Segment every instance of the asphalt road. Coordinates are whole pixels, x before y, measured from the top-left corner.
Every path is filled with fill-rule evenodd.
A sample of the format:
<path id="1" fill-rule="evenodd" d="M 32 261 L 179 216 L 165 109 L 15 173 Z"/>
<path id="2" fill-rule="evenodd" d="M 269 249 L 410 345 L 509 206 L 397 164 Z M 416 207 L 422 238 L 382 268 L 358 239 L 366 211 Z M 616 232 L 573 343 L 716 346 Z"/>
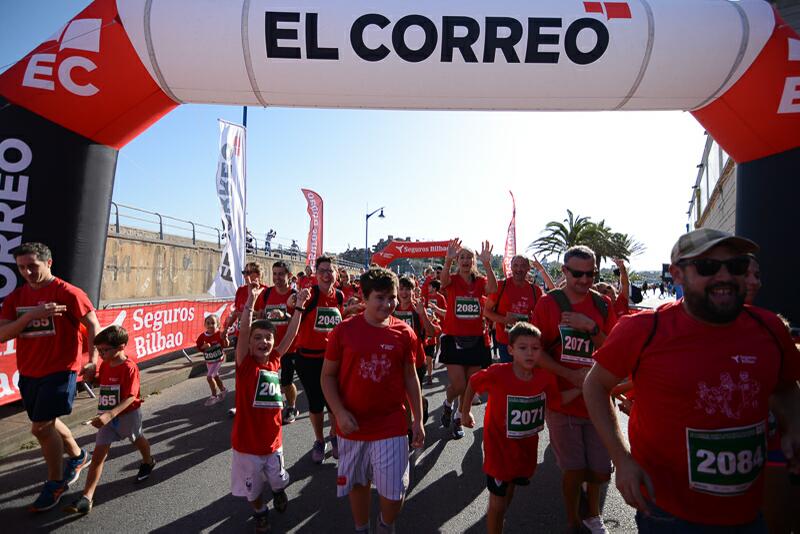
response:
<path id="1" fill-rule="evenodd" d="M 249 504 L 230 495 L 230 420 L 225 413 L 233 404 L 233 394 L 224 403 L 208 408 L 202 405 L 209 393 L 205 377 L 197 377 L 147 398 L 143 406 L 144 428 L 158 463 L 149 480 L 138 485 L 133 482 L 140 460 L 138 453 L 128 442 L 113 445 L 90 514 L 83 517 L 64 514 L 59 507 L 39 515 L 28 514 L 25 507 L 36 498 L 46 471 L 37 449 L 5 457 L 0 468 L 0 529 L 8 533 L 33 531 L 138 533 L 145 532 L 252 532 Z M 397 525 L 398 532 L 430 533 L 485 532 L 485 511 L 488 497 L 482 466 L 482 430 L 483 404 L 472 409 L 479 424 L 461 440 L 452 441 L 438 424 L 443 392 L 444 369 L 437 370 L 435 384 L 424 389 L 433 411 L 426 427 L 426 447 L 417 459 L 406 504 Z M 309 456 L 312 436 L 302 393 L 298 402 L 303 412 L 297 422 L 284 428 L 284 450 L 291 482 L 287 489 L 290 502 L 284 515 L 271 511 L 273 532 L 353 532 L 347 500 L 335 497 L 336 461 L 329 457 L 320 467 L 312 463 Z M 506 521 L 507 533 L 560 532 L 565 526 L 560 494 L 560 476 L 545 430 L 540 439 L 539 464 L 531 486 L 518 488 Z M 603 515 L 611 532 L 635 532 L 633 513 L 613 486 L 608 491 Z M 93 449 L 94 428 L 82 426 L 75 430 L 80 445 Z M 78 497 L 85 481 L 85 473 L 62 500 L 62 506 Z M 233 364 L 227 363 L 221 372 L 228 387 L 233 387 Z"/>

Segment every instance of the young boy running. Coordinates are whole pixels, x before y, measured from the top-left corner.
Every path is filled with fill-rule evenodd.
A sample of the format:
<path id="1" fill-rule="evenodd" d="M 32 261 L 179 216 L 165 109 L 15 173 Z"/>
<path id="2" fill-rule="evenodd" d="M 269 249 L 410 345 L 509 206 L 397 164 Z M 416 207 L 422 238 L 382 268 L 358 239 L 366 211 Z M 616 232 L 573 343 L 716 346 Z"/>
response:
<path id="1" fill-rule="evenodd" d="M 413 415 L 412 445 L 418 449 L 424 442 L 420 386 L 414 366 L 414 359 L 419 343 L 412 329 L 403 321 L 391 316 L 397 303 L 398 280 L 394 274 L 384 269 L 374 267 L 361 276 L 361 286 L 365 301 L 364 312 L 341 323 L 330 334 L 322 372 L 322 388 L 329 405 L 335 416 L 340 452 L 336 495 L 342 497 L 348 494 L 356 532 L 369 531 L 370 484 L 374 480 L 380 499 L 379 532 L 394 532 L 394 525 L 402 506 L 409 479 L 407 424 L 404 403 L 408 398 Z"/>
<path id="2" fill-rule="evenodd" d="M 487 476 L 487 487 L 490 493 L 487 516 L 487 531 L 491 534 L 501 533 L 504 525 L 504 517 L 512 499 L 515 486 L 529 484 L 537 465 L 538 433 L 544 428 L 545 412 L 550 403 L 567 403 L 580 395 L 580 390 L 576 389 L 560 392 L 553 374 L 535 367 L 536 356 L 542 351 L 541 334 L 537 328 L 526 322 L 519 322 L 510 330 L 508 350 L 513 359 L 511 363 L 495 364 L 474 374 L 469 380 L 461 410 L 463 425 L 474 428 L 474 418 L 469 410 L 475 393 L 488 393 L 488 402 L 484 419 L 484 471 Z"/>
<path id="3" fill-rule="evenodd" d="M 290 348 L 298 329 L 303 308 L 309 296 L 309 290 L 301 290 L 297 295 L 297 303 L 285 335 L 278 346 L 274 346 L 276 327 L 268 320 L 259 320 L 251 323 L 255 304 L 264 289 L 257 281 L 250 283 L 248 298 L 242 310 L 239 341 L 236 348 L 235 401 L 237 412 L 232 431 L 232 446 L 231 487 L 233 496 L 246 497 L 254 510 L 255 532 L 260 533 L 270 532 L 267 507 L 262 496 L 266 481 L 273 492 L 273 504 L 276 510 L 283 512 L 289 502 L 284 490 L 290 478 L 284 467 L 282 444 L 282 425 L 281 414 L 283 406 L 279 371 L 281 358 Z"/>
<path id="4" fill-rule="evenodd" d="M 220 319 L 215 315 L 210 315 L 204 319 L 205 331 L 198 336 L 196 343 L 197 349 L 202 352 L 207 366 L 207 379 L 211 392 L 211 396 L 205 401 L 205 406 L 210 406 L 224 400 L 227 391 L 222 380 L 219 375 L 219 371 L 224 360 L 224 355 L 223 350 L 229 343 L 226 330 L 220 331 Z"/>
<path id="5" fill-rule="evenodd" d="M 135 481 L 140 482 L 148 478 L 155 464 L 155 460 L 151 456 L 149 443 L 142 433 L 142 424 L 139 371 L 137 365 L 125 355 L 125 347 L 128 342 L 128 335 L 125 329 L 119 326 L 112 325 L 101 331 L 94 339 L 94 345 L 102 359 L 99 374 L 98 415 L 91 420 L 91 424 L 98 429 L 95 446 L 84 490 L 82 496 L 63 510 L 67 512 L 85 514 L 91 511 L 94 496 L 111 444 L 128 438 L 141 453 L 142 459 Z"/>

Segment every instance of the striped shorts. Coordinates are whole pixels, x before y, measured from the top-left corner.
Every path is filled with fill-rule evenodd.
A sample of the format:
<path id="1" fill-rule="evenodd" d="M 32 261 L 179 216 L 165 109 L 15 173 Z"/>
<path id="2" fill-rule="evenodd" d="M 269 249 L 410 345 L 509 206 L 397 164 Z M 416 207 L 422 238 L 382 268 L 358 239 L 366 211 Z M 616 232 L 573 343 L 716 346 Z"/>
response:
<path id="1" fill-rule="evenodd" d="M 354 485 L 367 486 L 373 481 L 379 495 L 389 500 L 399 501 L 404 498 L 409 482 L 408 436 L 404 435 L 373 441 L 359 441 L 338 437 L 339 455 L 337 485 L 337 497 L 347 496 Z"/>

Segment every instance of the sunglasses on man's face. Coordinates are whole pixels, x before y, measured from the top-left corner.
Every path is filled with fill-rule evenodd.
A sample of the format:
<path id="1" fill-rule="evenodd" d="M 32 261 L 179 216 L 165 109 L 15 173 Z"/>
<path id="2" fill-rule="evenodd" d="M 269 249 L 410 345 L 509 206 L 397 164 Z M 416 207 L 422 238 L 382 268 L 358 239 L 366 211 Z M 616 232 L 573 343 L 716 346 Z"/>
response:
<path id="1" fill-rule="evenodd" d="M 594 278 L 596 271 L 594 270 L 587 271 L 575 270 L 565 266 L 565 269 L 570 272 L 573 277 L 576 278 L 587 277 Z"/>
<path id="2" fill-rule="evenodd" d="M 740 256 L 726 260 L 719 260 L 707 258 L 683 260 L 678 264 L 683 265 L 693 264 L 699 276 L 708 277 L 716 275 L 724 264 L 729 274 L 733 276 L 741 276 L 745 275 L 750 263 L 750 258 L 746 256 Z"/>

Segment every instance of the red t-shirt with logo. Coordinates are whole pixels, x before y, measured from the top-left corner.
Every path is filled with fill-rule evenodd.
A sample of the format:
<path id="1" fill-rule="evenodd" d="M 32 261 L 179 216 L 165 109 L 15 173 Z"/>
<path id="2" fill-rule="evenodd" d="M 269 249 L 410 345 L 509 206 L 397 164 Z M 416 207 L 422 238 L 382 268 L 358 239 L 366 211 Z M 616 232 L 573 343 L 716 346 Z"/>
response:
<path id="1" fill-rule="evenodd" d="M 140 378 L 138 366 L 129 358 L 117 365 L 113 365 L 109 362 L 102 360 L 98 372 L 99 381 L 98 408 L 99 413 L 110 410 L 117 406 L 130 397 L 135 397 L 134 402 L 117 416 L 123 415 L 139 408 L 142 402 L 140 395 Z"/>
<path id="2" fill-rule="evenodd" d="M 415 353 L 419 344 L 417 337 L 409 326 L 403 321 L 390 316 L 388 326 L 380 327 L 370 325 L 362 313 L 346 320 L 336 327 L 330 337 L 325 355 L 326 360 L 339 362 L 338 387 L 343 406 L 356 418 L 359 430 L 345 436 L 337 427 L 338 435 L 354 440 L 371 441 L 406 435 L 407 431 L 406 410 L 405 365 L 414 364 Z"/>
<path id="3" fill-rule="evenodd" d="M 208 350 L 204 351 L 204 359 L 210 363 L 223 360 L 224 356 L 222 349 L 228 346 L 228 343 L 224 340 L 222 338 L 221 332 L 215 332 L 210 335 L 204 332 L 197 337 L 196 344 L 197 349 L 202 351 L 201 347 L 207 343 L 212 346 Z"/>
<path id="4" fill-rule="evenodd" d="M 274 346 L 278 346 L 284 337 L 286 333 L 294 308 L 288 306 L 287 302 L 294 292 L 288 287 L 286 294 L 281 294 L 276 287 L 272 287 L 267 298 L 265 296 L 264 306 L 265 318 L 269 320 L 276 328 L 276 334 L 274 340 Z M 275 311 L 279 311 L 283 313 L 283 319 L 270 318 L 270 314 Z"/>
<path id="5" fill-rule="evenodd" d="M 545 411 L 558 402 L 560 395 L 553 374 L 537 368 L 530 380 L 522 380 L 516 376 L 511 363 L 493 365 L 472 375 L 469 383 L 476 393 L 488 393 L 488 401 L 483 423 L 484 473 L 498 480 L 510 482 L 517 478 L 532 478 L 537 465 L 538 434 L 544 427 Z"/>
<path id="6" fill-rule="evenodd" d="M 241 453 L 263 456 L 271 454 L 282 446 L 282 424 L 281 413 L 283 405 L 280 387 L 280 377 L 279 373 L 280 361 L 279 353 L 273 350 L 265 364 L 258 364 L 253 356 L 248 355 L 236 369 L 235 380 L 235 395 L 236 415 L 234 419 L 231 437 L 233 449 Z"/>
<path id="7" fill-rule="evenodd" d="M 554 298 L 548 293 L 539 300 L 533 312 L 532 323 L 542 331 L 542 344 L 544 349 L 552 357 L 566 367 L 574 369 L 593 365 L 592 355 L 594 346 L 588 333 L 581 333 L 560 325 L 562 312 Z M 602 332 L 608 334 L 617 322 L 610 298 L 602 296 L 607 305 L 608 315 L 605 320 L 595 305 L 591 295 L 587 294 L 581 302 L 571 305 L 572 311 L 586 315 L 596 323 Z M 552 410 L 568 415 L 585 418 L 589 417 L 582 394 L 569 403 L 553 407 Z M 557 376 L 557 382 L 560 390 L 565 391 L 576 387 L 566 379 Z M 569 345 L 567 354 L 563 354 L 563 340 Z"/>
<path id="8" fill-rule="evenodd" d="M 48 285 L 35 290 L 27 283 L 11 292 L 3 302 L 0 312 L 0 319 L 14 321 L 30 307 L 35 307 L 43 303 L 54 302 L 67 308 L 63 314 L 56 316 L 34 320 L 17 336 L 16 347 L 17 368 L 21 376 L 36 378 L 59 372 L 80 370 L 83 339 L 80 320 L 94 309 L 86 294 L 79 288 L 56 277 Z"/>
<path id="9" fill-rule="evenodd" d="M 753 521 L 762 507 L 763 475 L 761 468 L 766 461 L 766 443 L 769 397 L 779 383 L 790 383 L 800 378 L 800 356 L 785 327 L 777 316 L 763 309 L 748 306 L 732 324 L 712 326 L 695 320 L 686 313 L 681 300 L 659 308 L 655 335 L 645 349 L 641 349 L 653 330 L 654 312 L 648 311 L 622 318 L 595 356 L 597 363 L 618 377 L 632 375 L 636 396 L 629 422 L 629 436 L 632 455 L 652 479 L 658 506 L 671 514 L 691 522 L 718 525 L 733 525 Z M 748 311 L 759 317 L 763 325 L 749 315 Z"/>
<path id="10" fill-rule="evenodd" d="M 498 292 L 489 296 L 495 303 L 495 312 L 503 316 L 510 312 L 521 321 L 530 321 L 535 305 L 543 295 L 542 289 L 525 281 L 520 287 L 511 279 L 507 279 L 498 283 Z M 496 331 L 497 342 L 508 345 L 509 341 L 508 332 L 512 325 L 495 323 Z M 500 295 L 499 302 L 495 299 Z"/>
<path id="11" fill-rule="evenodd" d="M 312 309 L 306 304 L 307 311 L 302 318 L 295 346 L 304 357 L 313 358 L 323 358 L 330 334 L 334 327 L 342 321 L 343 309 L 334 291 L 330 294 L 319 293 L 316 307 Z M 319 290 L 312 288 L 312 299 L 313 293 Z"/>
<path id="12" fill-rule="evenodd" d="M 468 282 L 463 279 L 459 273 L 451 275 L 450 282 L 446 289 L 447 307 L 443 325 L 443 331 L 445 335 L 458 336 L 484 336 L 484 324 L 482 312 L 482 303 L 481 298 L 486 296 L 486 278 L 481 276 L 476 277 L 474 281 Z"/>

